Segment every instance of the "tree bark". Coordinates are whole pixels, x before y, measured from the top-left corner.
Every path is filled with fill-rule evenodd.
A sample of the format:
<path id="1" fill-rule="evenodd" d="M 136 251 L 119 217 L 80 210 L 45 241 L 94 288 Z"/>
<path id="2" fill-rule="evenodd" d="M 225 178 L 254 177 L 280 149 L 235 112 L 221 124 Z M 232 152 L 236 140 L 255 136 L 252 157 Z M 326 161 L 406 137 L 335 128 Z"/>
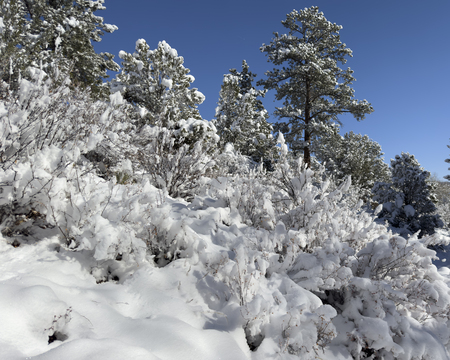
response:
<path id="1" fill-rule="evenodd" d="M 310 85 L 308 79 L 306 82 L 306 93 L 305 112 L 304 116 L 305 120 L 304 141 L 305 141 L 304 154 L 304 161 L 308 168 L 310 168 L 311 158 L 310 150 L 311 134 L 308 127 L 309 123 L 311 119 L 310 108 Z"/>

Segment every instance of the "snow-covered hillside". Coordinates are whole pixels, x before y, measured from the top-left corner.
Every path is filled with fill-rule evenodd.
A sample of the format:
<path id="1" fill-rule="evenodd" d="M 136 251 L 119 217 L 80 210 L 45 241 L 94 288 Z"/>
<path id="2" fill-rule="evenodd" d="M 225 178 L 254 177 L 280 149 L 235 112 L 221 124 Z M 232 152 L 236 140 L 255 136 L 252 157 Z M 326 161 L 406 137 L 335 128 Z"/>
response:
<path id="1" fill-rule="evenodd" d="M 426 249 L 416 240 L 410 240 L 415 250 L 409 254 L 400 244 L 401 257 L 388 258 L 396 248 L 393 243 L 402 241 L 395 237 L 373 239 L 359 255 L 364 267 L 359 278 L 343 271 L 337 278 L 342 282 L 347 277 L 339 312 L 305 288 L 317 290 L 330 261 L 325 254 L 304 253 L 300 271 L 276 269 L 283 264 L 269 245 L 278 242 L 285 243 L 287 232 L 280 224 L 272 232 L 241 224 L 220 201 L 209 198 L 196 199 L 192 204 L 163 197 L 161 191 L 147 184 L 141 188 L 141 196 L 160 200 L 159 204 L 150 203 L 158 231 L 166 230 L 165 236 L 183 244 L 178 259 L 160 268 L 150 259 L 127 261 L 115 255 L 115 260 L 96 252 L 103 238 L 114 238 L 117 223 L 111 222 L 102 226 L 98 218 L 93 225 L 99 227 L 95 248 L 78 251 L 62 246 L 57 229 L 30 228 L 29 236 L 17 235 L 1 239 L 0 316 L 2 320 L 0 359 L 62 359 L 288 359 L 293 358 L 352 359 L 351 353 L 363 341 L 373 349 L 384 349 L 401 359 L 447 359 L 445 345 L 448 340 L 447 320 L 422 318 L 428 314 L 425 307 L 434 307 L 429 316 L 449 303 L 448 270 L 436 271 L 430 260 L 434 252 Z M 401 261 L 403 256 L 420 263 L 405 265 L 420 271 L 403 284 L 404 288 L 393 288 L 394 279 L 372 280 L 368 275 L 373 267 L 370 263 L 383 263 L 380 269 L 397 268 L 398 277 L 405 277 L 392 262 Z M 136 185 L 114 185 L 113 192 L 119 198 Z M 103 214 L 118 212 L 120 208 L 112 197 Z M 428 305 L 417 302 L 420 291 L 427 291 Z M 328 298 L 340 296 L 336 287 L 329 286 Z M 395 304 L 388 296 L 400 302 L 408 295 L 412 304 Z M 330 272 L 324 281 L 335 281 L 336 274 Z M 403 339 L 393 333 L 390 326 L 403 334 Z M 100 192 L 103 181 L 97 179 Z M 106 185 L 103 196 L 109 197 Z"/>
<path id="2" fill-rule="evenodd" d="M 140 126 L 118 92 L 108 102 L 92 101 L 87 94 L 63 83 L 57 88 L 36 69 L 36 81 L 21 80 L 17 95 L 4 89 L 0 107 L 1 126 L 0 207 L 0 359 L 250 359 L 254 360 L 271 359 L 448 359 L 450 293 L 448 268 L 434 266 L 436 245 L 448 244 L 448 234 L 439 230 L 432 236 L 402 238 L 375 221 L 373 213 L 362 207 L 349 178 L 338 187 L 326 178 L 323 167 L 312 170 L 290 155 L 282 134 L 278 140 L 278 156 L 270 173 L 252 165 L 229 146 L 222 153 L 214 152 L 214 128 L 202 120 L 183 120 L 177 128 L 170 129 L 147 125 Z M 445 264 L 443 252 L 438 265 Z"/>

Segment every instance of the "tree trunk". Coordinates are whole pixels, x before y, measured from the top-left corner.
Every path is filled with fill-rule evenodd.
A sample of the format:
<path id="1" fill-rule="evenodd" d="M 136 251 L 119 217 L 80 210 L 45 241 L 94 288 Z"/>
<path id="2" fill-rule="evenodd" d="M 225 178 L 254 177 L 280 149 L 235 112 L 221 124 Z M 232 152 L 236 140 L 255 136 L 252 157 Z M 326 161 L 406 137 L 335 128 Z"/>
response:
<path id="1" fill-rule="evenodd" d="M 306 128 L 305 130 L 304 139 L 308 144 L 304 148 L 304 161 L 306 165 L 310 168 L 311 160 L 310 147 L 309 142 L 310 144 L 311 139 L 311 135 L 309 131 Z M 307 124 L 306 122 L 305 120 L 305 124 Z"/>
<path id="2" fill-rule="evenodd" d="M 308 126 L 311 119 L 310 116 L 310 86 L 309 81 L 306 81 L 306 90 L 305 115 L 304 113 L 305 124 L 304 139 L 306 146 L 305 144 L 304 151 L 304 161 L 308 168 L 310 168 L 311 160 L 310 148 L 311 136 Z"/>

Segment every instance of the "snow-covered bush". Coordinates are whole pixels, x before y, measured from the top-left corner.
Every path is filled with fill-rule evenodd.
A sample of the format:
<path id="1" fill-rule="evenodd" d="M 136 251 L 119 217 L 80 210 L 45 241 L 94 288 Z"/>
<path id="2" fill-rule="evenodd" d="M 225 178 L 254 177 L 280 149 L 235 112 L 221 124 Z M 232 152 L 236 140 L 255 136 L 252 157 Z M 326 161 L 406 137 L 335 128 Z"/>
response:
<path id="1" fill-rule="evenodd" d="M 372 191 L 374 195 L 373 200 L 383 205 L 383 209 L 379 216 L 386 220 L 393 226 L 409 233 L 415 233 L 420 231 L 419 237 L 425 234 L 433 234 L 435 228 L 444 226 L 438 215 L 435 214 L 436 208 L 435 203 L 434 188 L 433 184 L 429 181 L 430 173 L 422 168 L 414 156 L 407 153 L 403 153 L 391 160 L 391 183 L 376 182 Z"/>
<path id="2" fill-rule="evenodd" d="M 110 130 L 118 120 L 118 114 L 114 113 L 114 107 L 103 102 L 95 102 L 90 100 L 89 91 L 73 90 L 69 89 L 69 82 L 61 78 L 62 84 L 58 86 L 51 79 L 43 80 L 47 75 L 39 69 L 29 69 L 35 79 L 31 81 L 22 79 L 17 92 L 8 91 L 4 93 L 3 100 L 0 105 L 1 126 L 0 153 L 2 169 L 7 169 L 13 164 L 28 156 L 33 154 L 47 146 L 52 145 L 63 148 L 78 148 L 82 153 L 86 153 L 94 148 L 98 142 L 102 140 L 105 135 L 106 130 Z"/>
<path id="3" fill-rule="evenodd" d="M 211 177 L 214 178 L 237 175 L 244 176 L 253 168 L 255 164 L 248 157 L 243 155 L 239 152 L 235 150 L 234 146 L 229 142 L 224 149 L 217 151 L 215 158 L 215 165 L 212 172 Z"/>
<path id="4" fill-rule="evenodd" d="M 276 223 L 275 215 L 271 198 L 272 187 L 267 180 L 265 172 L 262 168 L 262 165 L 249 170 L 244 174 L 224 176 L 220 176 L 208 182 L 206 188 L 203 192 L 207 195 L 221 200 L 230 210 L 231 217 L 239 219 L 239 221 L 253 227 L 258 228 L 273 229 Z"/>
<path id="5" fill-rule="evenodd" d="M 127 157 L 133 161 L 137 167 L 142 169 L 145 176 L 149 176 L 154 186 L 166 190 L 171 197 L 191 198 L 198 188 L 202 177 L 210 171 L 215 164 L 211 156 L 215 149 L 215 145 L 217 140 L 214 129 L 204 120 L 189 119 L 179 121 L 177 130 L 171 130 L 164 127 L 145 125 L 137 130 L 131 141 L 131 147 L 124 150 Z"/>
<path id="6" fill-rule="evenodd" d="M 82 155 L 97 148 L 98 144 L 120 128 L 124 115 L 116 106 L 116 96 L 112 96 L 111 102 L 93 102 L 85 91 L 71 90 L 64 84 L 54 88 L 50 80 L 42 82 L 43 74 L 37 71 L 37 79 L 33 82 L 22 79 L 17 94 L 9 93 L 7 98 L 0 103 L 2 123 L 0 144 L 1 164 L 0 182 L 2 190 L 0 195 L 1 217 L 1 225 L 5 234 L 22 237 L 33 236 L 43 228 L 56 228 L 64 240 L 64 245 L 72 249 L 86 250 L 94 250 L 94 258 L 98 260 L 114 259 L 120 253 L 125 257 L 133 253 L 132 257 L 141 260 L 145 254 L 145 246 L 128 227 L 125 222 L 119 224 L 116 219 L 105 217 L 105 209 L 111 201 L 113 189 L 112 184 L 97 177 L 93 171 L 93 165 Z"/>

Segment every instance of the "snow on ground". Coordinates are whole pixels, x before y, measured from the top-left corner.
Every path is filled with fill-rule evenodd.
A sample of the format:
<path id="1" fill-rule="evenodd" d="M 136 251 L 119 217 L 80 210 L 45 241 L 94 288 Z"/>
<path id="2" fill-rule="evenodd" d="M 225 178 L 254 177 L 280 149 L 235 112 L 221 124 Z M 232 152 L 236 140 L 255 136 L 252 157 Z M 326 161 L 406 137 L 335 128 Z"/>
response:
<path id="1" fill-rule="evenodd" d="M 119 283 L 109 282 L 98 284 L 85 265 L 74 254 L 59 247 L 59 240 L 50 238 L 31 245 L 25 245 L 15 248 L 7 244 L 3 238 L 0 242 L 0 316 L 2 323 L 0 330 L 0 358 L 13 360 L 28 357 L 35 359 L 234 359 L 248 359 L 250 355 L 242 329 L 228 325 L 226 331 L 207 327 L 212 319 L 226 316 L 212 312 L 205 303 L 201 291 L 196 286 L 200 272 L 182 260 L 176 261 L 164 268 L 157 268 L 144 264 Z M 55 333 L 66 341 L 57 340 L 48 344 L 49 337 Z M 223 319 L 224 324 L 233 320 Z"/>
<path id="2" fill-rule="evenodd" d="M 152 210 L 159 230 L 166 229 L 163 237 L 185 245 L 180 258 L 158 267 L 151 257 L 141 261 L 108 258 L 96 260 L 98 249 L 90 248 L 79 250 L 62 245 L 56 229 L 35 227 L 33 236 L 0 236 L 0 359 L 16 360 L 25 358 L 46 360 L 73 359 L 144 359 L 148 360 L 195 359 L 233 360 L 296 359 L 321 359 L 338 360 L 351 359 L 352 344 L 347 341 L 349 334 L 362 334 L 374 349 L 384 348 L 405 356 L 401 359 L 421 358 L 427 353 L 439 360 L 448 358 L 443 344 L 447 343 L 447 331 L 434 321 L 425 329 L 409 315 L 397 326 L 393 317 L 377 308 L 377 300 L 385 301 L 386 310 L 390 303 L 368 278 L 354 277 L 349 284 L 361 297 L 346 300 L 349 305 L 343 305 L 341 314 L 314 294 L 296 283 L 284 272 L 266 272 L 279 264 L 278 255 L 266 253 L 264 243 L 287 231 L 283 226 L 271 233 L 242 224 L 219 200 L 198 197 L 190 204 L 182 200 L 162 199 L 160 191 L 149 185 L 130 185 L 142 191 L 133 206 L 150 204 L 160 195 L 160 204 Z M 422 260 L 426 272 L 437 281 L 446 280 L 428 291 L 440 301 L 445 301 L 450 279 L 450 273 L 444 262 L 448 253 L 441 251 L 438 255 L 439 275 Z M 127 187 L 116 184 L 107 206 L 97 205 L 104 221 L 118 217 L 121 199 Z M 368 246 L 365 251 L 378 253 L 371 261 L 385 261 L 382 249 L 391 252 L 388 242 L 381 238 Z M 407 331 L 399 343 L 394 343 L 389 325 Z M 301 266 L 314 269 L 315 260 L 305 252 Z M 301 283 L 309 287 L 315 280 L 312 271 L 299 271 L 313 277 Z M 106 224 L 106 233 L 94 235 L 104 242 L 110 225 Z M 101 181 L 96 186 L 107 194 Z M 247 343 L 255 344 L 257 348 L 252 351 Z M 424 346 L 423 336 L 430 338 Z M 371 246 L 380 247 L 376 252 Z"/>

